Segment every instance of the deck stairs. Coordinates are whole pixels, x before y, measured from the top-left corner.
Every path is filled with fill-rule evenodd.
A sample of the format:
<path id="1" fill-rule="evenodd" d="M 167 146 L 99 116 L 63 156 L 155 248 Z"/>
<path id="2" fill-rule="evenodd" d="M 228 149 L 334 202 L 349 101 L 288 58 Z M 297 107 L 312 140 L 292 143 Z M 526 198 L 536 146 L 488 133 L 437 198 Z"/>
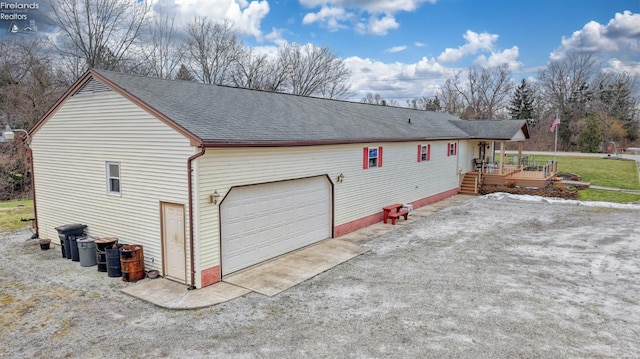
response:
<path id="1" fill-rule="evenodd" d="M 480 185 L 480 181 L 479 172 L 475 171 L 465 173 L 465 174 L 460 187 L 460 194 L 477 195 L 478 193 L 478 189 Z"/>

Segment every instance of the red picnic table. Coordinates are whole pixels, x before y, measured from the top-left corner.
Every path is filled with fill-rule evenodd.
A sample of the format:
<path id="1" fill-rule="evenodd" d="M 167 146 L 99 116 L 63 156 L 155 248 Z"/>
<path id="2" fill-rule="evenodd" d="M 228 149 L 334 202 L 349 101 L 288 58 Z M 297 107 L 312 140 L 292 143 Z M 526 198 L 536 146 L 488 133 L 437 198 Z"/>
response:
<path id="1" fill-rule="evenodd" d="M 394 204 L 383 207 L 383 220 L 386 225 L 388 219 L 391 219 L 393 226 L 397 218 L 404 216 L 404 219 L 407 220 L 409 211 L 405 210 L 401 210 L 404 205 L 402 204 Z"/>

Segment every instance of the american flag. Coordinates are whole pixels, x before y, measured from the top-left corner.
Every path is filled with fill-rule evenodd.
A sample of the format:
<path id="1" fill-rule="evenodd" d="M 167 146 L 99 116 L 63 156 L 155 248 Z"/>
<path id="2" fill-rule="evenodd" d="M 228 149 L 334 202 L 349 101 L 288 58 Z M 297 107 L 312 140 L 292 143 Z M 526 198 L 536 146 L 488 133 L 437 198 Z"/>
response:
<path id="1" fill-rule="evenodd" d="M 553 132 L 554 132 L 556 127 L 560 124 L 560 119 L 557 115 L 554 121 L 551 126 L 550 131 Z"/>

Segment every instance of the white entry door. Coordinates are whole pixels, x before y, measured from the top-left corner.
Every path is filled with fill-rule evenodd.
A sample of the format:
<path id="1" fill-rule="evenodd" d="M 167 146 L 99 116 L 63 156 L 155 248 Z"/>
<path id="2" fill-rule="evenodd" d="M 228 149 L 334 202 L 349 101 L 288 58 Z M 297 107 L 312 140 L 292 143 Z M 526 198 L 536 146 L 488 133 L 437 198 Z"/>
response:
<path id="1" fill-rule="evenodd" d="M 166 203 L 162 203 L 163 229 L 163 247 L 165 276 L 182 281 L 186 281 L 185 236 L 184 217 L 184 206 L 175 204 Z"/>
<path id="2" fill-rule="evenodd" d="M 220 205 L 221 229 L 221 258 L 222 274 L 225 275 L 330 237 L 332 233 L 331 187 L 325 176 L 232 188 Z"/>

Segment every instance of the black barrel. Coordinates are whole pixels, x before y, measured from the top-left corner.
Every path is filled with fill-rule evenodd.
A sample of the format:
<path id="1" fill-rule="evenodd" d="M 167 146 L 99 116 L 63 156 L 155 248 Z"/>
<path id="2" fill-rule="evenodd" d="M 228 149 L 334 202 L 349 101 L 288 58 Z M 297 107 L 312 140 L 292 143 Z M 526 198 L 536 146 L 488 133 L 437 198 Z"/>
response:
<path id="1" fill-rule="evenodd" d="M 107 272 L 106 252 L 102 251 L 96 249 L 96 256 L 97 270 L 100 272 Z"/>
<path id="2" fill-rule="evenodd" d="M 123 245 L 117 245 L 116 248 L 108 248 L 105 250 L 106 254 L 107 268 L 107 273 L 109 277 L 122 277 L 119 248 Z"/>
<path id="3" fill-rule="evenodd" d="M 114 237 L 106 237 L 104 238 L 100 238 L 95 240 L 94 242 L 96 246 L 96 256 L 97 270 L 100 272 L 108 272 L 107 266 L 106 251 L 107 248 L 117 248 L 118 239 Z"/>
<path id="4" fill-rule="evenodd" d="M 69 237 L 68 235 L 70 247 L 70 252 L 72 261 L 80 262 L 79 251 L 77 241 L 78 239 L 82 239 L 85 237 L 80 237 L 72 235 L 70 235 Z"/>
<path id="5" fill-rule="evenodd" d="M 68 259 L 72 259 L 71 247 L 70 240 L 70 236 L 65 236 L 63 242 L 65 244 L 63 244 L 65 251 L 65 258 Z"/>

